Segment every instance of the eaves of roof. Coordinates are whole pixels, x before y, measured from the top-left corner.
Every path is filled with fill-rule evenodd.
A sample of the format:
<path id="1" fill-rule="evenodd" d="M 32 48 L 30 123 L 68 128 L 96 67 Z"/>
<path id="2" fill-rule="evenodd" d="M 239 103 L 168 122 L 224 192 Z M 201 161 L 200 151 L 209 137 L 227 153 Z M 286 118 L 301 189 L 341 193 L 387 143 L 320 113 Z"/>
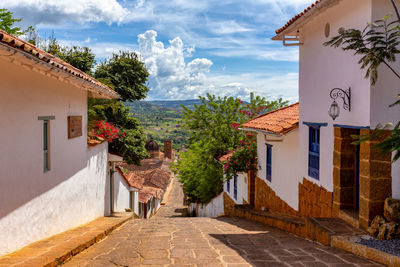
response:
<path id="1" fill-rule="evenodd" d="M 283 40 L 283 36 L 288 33 L 291 33 L 317 14 L 336 4 L 342 0 L 318 0 L 313 3 L 313 4 L 309 6 L 300 13 L 296 15 L 292 18 L 283 26 L 275 31 L 276 35 L 271 39 L 276 40 Z"/>
<path id="2" fill-rule="evenodd" d="M 32 61 L 36 61 L 36 63 L 41 63 L 52 70 L 54 68 L 58 70 L 55 75 L 62 79 L 66 78 L 65 74 L 69 77 L 74 77 L 76 80 L 81 82 L 84 88 L 91 92 L 95 98 L 118 99 L 119 97 L 118 93 L 89 75 L 58 58 L 29 43 L 2 30 L 0 30 L 0 45 L 10 51 L 16 52 L 8 55 L 12 57 L 15 53 L 19 53 Z M 64 73 L 63 76 L 59 73 Z"/>

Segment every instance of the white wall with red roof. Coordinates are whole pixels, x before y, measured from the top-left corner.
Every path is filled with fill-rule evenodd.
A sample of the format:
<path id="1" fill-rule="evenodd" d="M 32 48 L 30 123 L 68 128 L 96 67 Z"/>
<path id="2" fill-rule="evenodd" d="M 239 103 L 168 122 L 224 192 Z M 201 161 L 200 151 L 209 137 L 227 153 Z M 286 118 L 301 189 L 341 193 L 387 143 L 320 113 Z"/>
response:
<path id="1" fill-rule="evenodd" d="M 299 132 L 297 128 L 281 138 L 275 138 L 267 135 L 267 141 L 265 135 L 261 133 L 257 133 L 257 147 L 258 167 L 257 176 L 265 182 L 276 194 L 278 196 L 294 209 L 298 211 L 298 185 L 301 178 L 299 171 L 301 168 L 299 158 Z M 268 181 L 266 177 L 267 153 L 267 144 L 272 146 L 271 150 L 272 156 L 271 177 L 271 181 Z M 274 142 L 270 140 L 280 140 Z"/>
<path id="2" fill-rule="evenodd" d="M 108 203 L 106 199 L 108 193 L 107 172 L 107 142 L 93 147 L 87 147 L 87 91 L 60 80 L 57 76 L 51 77 L 32 70 L 25 60 L 22 66 L 18 59 L 13 62 L 6 60 L 2 49 L 0 56 L 0 71 L 1 75 L 0 90 L 1 94 L 0 99 L 0 198 L 0 256 L 9 253 L 31 243 L 89 222 L 107 213 Z M 37 118 L 41 116 L 55 116 L 54 120 L 50 120 L 49 148 L 50 158 L 50 171 L 44 172 L 43 121 Z M 82 136 L 68 140 L 67 117 L 76 115 L 82 116 Z"/>
<path id="3" fill-rule="evenodd" d="M 114 206 L 113 210 L 116 212 L 125 212 L 127 208 L 132 210 L 136 215 L 139 215 L 138 200 L 138 190 L 134 191 L 128 184 L 119 172 L 115 172 L 113 182 L 113 197 L 114 201 L 113 202 Z"/>
<path id="4" fill-rule="evenodd" d="M 393 11 L 389 1 L 373 0 L 355 0 L 351 1 L 342 1 L 309 19 L 307 23 L 300 28 L 302 39 L 304 44 L 300 46 L 299 73 L 299 86 L 300 120 L 299 128 L 301 151 L 300 158 L 302 159 L 300 177 L 305 177 L 333 192 L 333 181 L 332 177 L 333 163 L 334 133 L 333 128 L 334 124 L 347 126 L 368 127 L 374 128 L 378 123 L 398 122 L 400 111 L 399 107 L 391 108 L 387 106 L 394 102 L 399 91 L 398 80 L 383 66 L 379 70 L 379 79 L 376 86 L 371 86 L 369 79 L 365 79 L 365 70 L 361 70 L 358 61 L 361 56 L 354 56 L 354 52 L 324 46 L 323 43 L 336 35 L 340 27 L 362 29 L 371 21 L 381 18 L 386 14 Z M 302 122 L 327 123 L 327 127 L 321 127 L 320 150 L 320 179 L 317 180 L 308 176 L 308 142 L 309 128 Z M 328 114 L 328 110 L 333 100 L 329 96 L 330 90 L 337 87 L 347 89 L 351 86 L 351 111 L 344 110 L 342 99 L 337 100 L 340 107 L 340 116 L 334 121 Z M 393 195 L 400 198 L 400 161 L 393 165 L 392 175 L 393 179 Z M 328 22 L 330 26 L 330 33 L 328 37 L 325 36 L 325 27 Z M 399 60 L 394 67 L 400 71 Z"/>

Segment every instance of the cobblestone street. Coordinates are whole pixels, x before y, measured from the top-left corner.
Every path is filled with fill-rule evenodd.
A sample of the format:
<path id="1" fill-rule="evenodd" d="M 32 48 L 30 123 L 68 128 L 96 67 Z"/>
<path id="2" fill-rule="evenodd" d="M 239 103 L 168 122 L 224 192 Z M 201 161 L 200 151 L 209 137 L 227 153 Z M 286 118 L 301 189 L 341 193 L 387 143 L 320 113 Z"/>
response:
<path id="1" fill-rule="evenodd" d="M 183 207 L 183 194 L 180 184 L 174 179 L 172 190 L 167 205 L 163 206 L 153 218 L 147 220 L 143 219 L 133 219 L 114 232 L 110 236 L 81 253 L 65 264 L 67 266 L 205 266 L 324 266 L 382 266 L 340 250 L 320 245 L 297 237 L 279 230 L 246 220 L 234 218 L 194 218 L 182 217 Z"/>

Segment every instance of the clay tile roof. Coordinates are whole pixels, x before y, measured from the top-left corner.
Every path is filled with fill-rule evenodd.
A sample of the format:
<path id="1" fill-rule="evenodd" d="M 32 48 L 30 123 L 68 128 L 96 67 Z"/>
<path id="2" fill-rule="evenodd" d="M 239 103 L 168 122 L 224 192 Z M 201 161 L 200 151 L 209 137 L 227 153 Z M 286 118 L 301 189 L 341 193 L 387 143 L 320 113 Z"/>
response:
<path id="1" fill-rule="evenodd" d="M 161 189 L 165 190 L 168 186 L 171 176 L 171 172 L 167 170 L 159 169 L 155 169 L 153 170 L 146 171 L 141 174 L 141 175 L 144 179 L 144 183 L 142 183 L 146 186 L 150 186 Z"/>
<path id="2" fill-rule="evenodd" d="M 307 14 L 308 13 L 316 7 L 318 7 L 321 3 L 330 1 L 332 0 L 318 0 L 313 3 L 313 4 L 309 6 L 303 11 L 292 18 L 282 27 L 276 30 L 276 34 L 278 34 L 284 31 L 285 30 L 300 18 Z"/>
<path id="3" fill-rule="evenodd" d="M 299 102 L 294 104 L 290 105 L 277 110 L 272 111 L 252 119 L 242 125 L 242 128 L 261 130 L 272 133 L 276 134 L 283 135 L 289 132 L 298 127 L 299 117 Z"/>
<path id="4" fill-rule="evenodd" d="M 97 98 L 119 98 L 119 94 L 107 86 L 103 84 L 84 72 L 76 68 L 62 60 L 25 41 L 7 33 L 6 31 L 0 30 L 0 44 L 2 44 L 18 50 L 22 53 L 26 53 L 36 58 L 52 67 L 57 68 L 78 78 L 86 82 L 90 85 L 92 92 L 97 94 Z"/>
<path id="5" fill-rule="evenodd" d="M 117 163 L 117 170 L 124 178 L 130 186 L 134 187 L 139 189 L 139 201 L 143 202 L 147 202 L 150 197 L 161 198 L 163 192 L 165 191 L 169 184 L 172 174 L 168 167 L 167 162 L 157 159 L 146 159 L 141 161 L 142 166 L 131 165 L 126 163 Z"/>
<path id="6" fill-rule="evenodd" d="M 144 186 L 139 192 L 139 201 L 145 203 L 152 197 L 160 199 L 161 198 L 162 190 L 160 190 L 160 189 L 148 186 Z"/>
<path id="7" fill-rule="evenodd" d="M 117 165 L 116 169 L 125 180 L 129 186 L 136 188 L 140 190 L 143 186 L 143 178 L 135 174 L 134 172 L 125 170 L 122 167 L 118 166 Z"/>
<path id="8" fill-rule="evenodd" d="M 229 152 L 228 153 L 224 155 L 219 157 L 218 160 L 221 162 L 227 161 L 233 154 L 235 152 L 231 151 Z"/>

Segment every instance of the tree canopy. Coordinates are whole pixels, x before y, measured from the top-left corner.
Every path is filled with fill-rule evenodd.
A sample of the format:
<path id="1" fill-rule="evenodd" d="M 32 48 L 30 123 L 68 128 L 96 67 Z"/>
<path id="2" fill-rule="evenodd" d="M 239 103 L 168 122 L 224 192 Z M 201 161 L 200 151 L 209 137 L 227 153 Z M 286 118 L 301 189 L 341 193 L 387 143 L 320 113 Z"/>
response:
<path id="1" fill-rule="evenodd" d="M 55 37 L 51 37 L 47 43 L 43 47 L 45 51 L 65 61 L 75 67 L 91 75 L 93 74 L 93 69 L 96 63 L 95 55 L 89 47 L 71 46 L 61 46 Z"/>
<path id="2" fill-rule="evenodd" d="M 95 77 L 108 81 L 114 86 L 114 90 L 119 93 L 123 101 L 134 101 L 146 98 L 149 89 L 146 84 L 149 74 L 144 62 L 139 57 L 136 53 L 127 51 L 121 51 L 118 53 L 114 53 L 112 58 L 101 63 L 97 68 L 95 72 Z"/>
<path id="3" fill-rule="evenodd" d="M 173 168 L 178 175 L 183 185 L 184 190 L 191 201 L 208 202 L 221 191 L 224 180 L 223 165 L 217 160 L 220 156 L 240 146 L 242 140 L 246 138 L 244 132 L 238 131 L 235 125 L 241 124 L 260 113 L 278 108 L 288 104 L 283 100 L 275 101 L 266 101 L 264 98 L 251 94 L 250 99 L 250 103 L 246 104 L 242 101 L 233 97 L 217 97 L 208 93 L 206 97 L 200 97 L 202 104 L 195 106 L 194 111 L 184 107 L 182 122 L 183 127 L 189 130 L 190 136 L 190 146 L 186 152 L 181 152 L 179 156 L 180 158 Z"/>
<path id="4" fill-rule="evenodd" d="M 17 36 L 24 34 L 24 31 L 19 27 L 14 26 L 15 23 L 23 20 L 21 18 L 17 19 L 18 18 L 13 18 L 13 12 L 3 8 L 4 9 L 0 9 L 0 28 L 10 34 Z"/>

